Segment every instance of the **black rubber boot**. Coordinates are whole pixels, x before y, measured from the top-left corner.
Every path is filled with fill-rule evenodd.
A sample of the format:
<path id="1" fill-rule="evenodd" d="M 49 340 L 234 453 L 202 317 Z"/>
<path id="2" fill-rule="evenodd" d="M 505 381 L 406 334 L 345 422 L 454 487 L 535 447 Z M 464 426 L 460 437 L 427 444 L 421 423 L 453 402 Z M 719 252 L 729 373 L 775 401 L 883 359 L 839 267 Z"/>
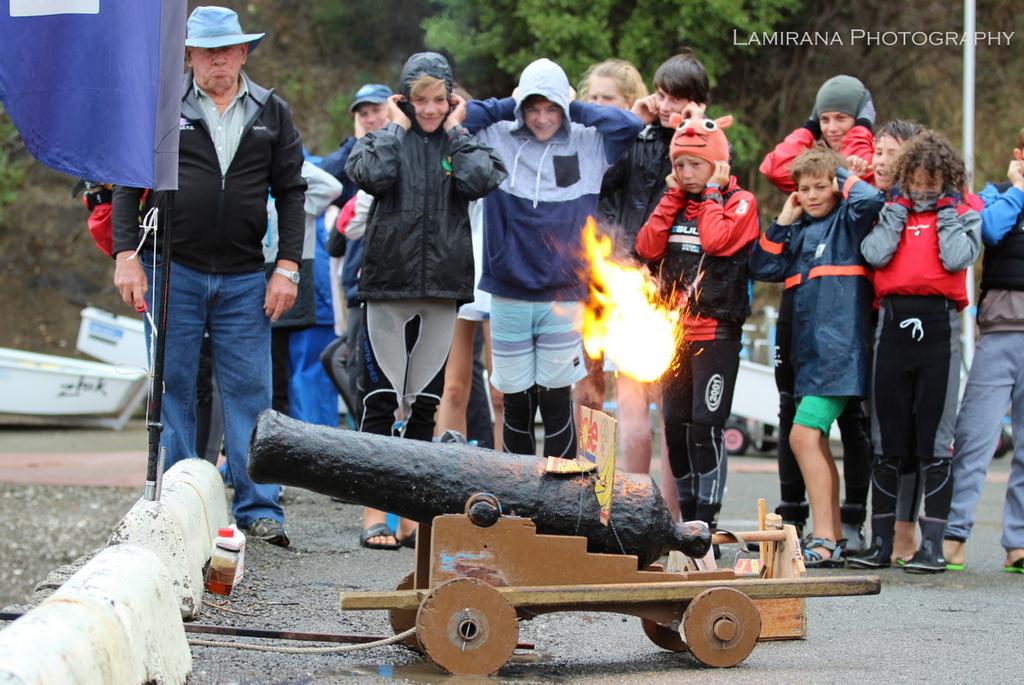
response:
<path id="1" fill-rule="evenodd" d="M 803 530 L 809 515 L 809 507 L 807 503 L 802 503 L 796 504 L 787 502 L 783 502 L 776 508 L 774 513 L 781 516 L 784 524 L 792 525 L 796 528 L 798 540 L 803 538 Z"/>
<path id="2" fill-rule="evenodd" d="M 721 508 L 721 504 L 712 504 L 698 503 L 696 507 L 696 519 L 707 523 L 712 532 L 716 529 L 718 516 Z"/>
<path id="3" fill-rule="evenodd" d="M 695 500 L 684 500 L 680 499 L 678 502 L 681 514 L 681 519 L 683 522 L 697 520 L 697 504 Z"/>
<path id="4" fill-rule="evenodd" d="M 863 505 L 843 504 L 840 510 L 841 530 L 842 536 L 840 543 L 846 554 L 858 555 L 866 551 L 868 545 L 864 532 L 864 525 L 866 518 L 866 509 Z M 874 527 L 874 518 L 872 523 Z"/>
<path id="5" fill-rule="evenodd" d="M 872 569 L 890 568 L 893 546 L 895 515 L 890 515 L 873 516 L 871 524 L 872 528 L 872 546 L 862 554 L 854 555 L 847 558 L 847 566 L 855 568 Z"/>
<path id="6" fill-rule="evenodd" d="M 946 564 L 943 554 L 943 537 L 947 520 L 930 518 L 921 515 L 919 522 L 922 539 L 920 547 L 911 560 L 903 567 L 906 572 L 923 574 L 940 573 L 946 571 Z"/>

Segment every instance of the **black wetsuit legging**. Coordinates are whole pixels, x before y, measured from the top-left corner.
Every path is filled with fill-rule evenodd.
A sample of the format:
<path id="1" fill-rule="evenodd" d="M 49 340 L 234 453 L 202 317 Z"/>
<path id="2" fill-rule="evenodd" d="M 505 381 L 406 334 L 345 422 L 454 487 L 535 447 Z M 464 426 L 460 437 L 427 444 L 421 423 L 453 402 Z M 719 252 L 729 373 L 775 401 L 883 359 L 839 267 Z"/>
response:
<path id="1" fill-rule="evenodd" d="M 776 332 L 775 363 L 775 378 L 780 397 L 778 451 L 781 503 L 776 511 L 785 521 L 802 527 L 808 516 L 808 507 L 805 501 L 806 490 L 803 477 L 789 444 L 789 436 L 796 410 L 795 387 L 795 369 L 792 363 L 792 293 L 784 290 Z M 841 507 L 841 522 L 859 527 L 865 522 L 867 501 L 870 487 L 872 451 L 869 436 L 870 425 L 862 401 L 854 400 L 849 403 L 837 420 L 843 445 L 843 473 L 845 497 Z"/>
<path id="2" fill-rule="evenodd" d="M 945 521 L 948 515 L 952 491 L 950 471 L 953 435 L 959 388 L 959 322 L 955 303 L 938 296 L 899 296 L 883 298 L 876 338 L 874 396 L 877 452 L 873 468 L 872 517 L 891 516 L 897 513 L 898 482 L 908 461 L 915 471 L 920 467 L 923 482 L 925 514 L 928 519 Z"/>
<path id="3" fill-rule="evenodd" d="M 577 442 L 573 411 L 571 387 L 550 388 L 535 385 L 523 391 L 504 394 L 504 415 L 503 434 L 504 450 L 519 454 L 536 454 L 536 444 L 534 420 L 539 408 L 545 432 L 544 445 L 544 456 L 575 458 L 577 450 Z"/>
<path id="4" fill-rule="evenodd" d="M 703 520 L 714 528 L 720 510 L 727 474 L 727 453 L 723 437 L 724 427 L 730 413 L 739 364 L 740 341 L 736 339 L 685 342 L 670 371 L 662 377 L 663 409 L 668 456 L 673 476 L 677 479 L 678 497 L 683 520 Z"/>

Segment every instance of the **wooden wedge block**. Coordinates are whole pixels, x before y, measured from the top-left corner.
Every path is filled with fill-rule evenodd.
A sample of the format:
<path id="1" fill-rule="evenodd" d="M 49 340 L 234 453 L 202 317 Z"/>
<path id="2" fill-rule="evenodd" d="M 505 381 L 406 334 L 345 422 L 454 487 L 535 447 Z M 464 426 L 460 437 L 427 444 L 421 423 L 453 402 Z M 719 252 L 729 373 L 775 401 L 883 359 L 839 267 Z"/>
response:
<path id="1" fill-rule="evenodd" d="M 761 616 L 761 624 L 760 641 L 777 640 L 802 639 L 806 638 L 806 621 L 805 600 L 801 598 L 788 598 L 784 599 L 765 599 L 753 601 Z"/>

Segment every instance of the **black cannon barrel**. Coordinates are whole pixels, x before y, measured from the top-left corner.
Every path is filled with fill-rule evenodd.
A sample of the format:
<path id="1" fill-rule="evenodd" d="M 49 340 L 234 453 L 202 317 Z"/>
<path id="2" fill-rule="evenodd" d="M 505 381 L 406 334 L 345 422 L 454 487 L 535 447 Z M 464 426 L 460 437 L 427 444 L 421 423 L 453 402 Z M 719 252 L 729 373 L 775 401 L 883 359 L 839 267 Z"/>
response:
<path id="1" fill-rule="evenodd" d="M 250 444 L 249 472 L 254 482 L 290 485 L 337 497 L 346 502 L 391 512 L 427 524 L 437 515 L 463 512 L 468 497 L 484 492 L 496 495 L 506 513 L 532 518 L 540 534 L 582 535 L 588 539 L 588 551 L 637 555 L 641 568 L 648 566 L 670 550 L 678 550 L 690 556 L 702 557 L 710 547 L 710 533 L 704 523 L 675 524 L 651 476 L 616 472 L 610 526 L 602 525 L 591 474 L 562 475 L 545 473 L 545 460 L 534 456 L 503 453 L 464 444 L 415 441 L 303 423 L 268 409 L 259 416 Z"/>

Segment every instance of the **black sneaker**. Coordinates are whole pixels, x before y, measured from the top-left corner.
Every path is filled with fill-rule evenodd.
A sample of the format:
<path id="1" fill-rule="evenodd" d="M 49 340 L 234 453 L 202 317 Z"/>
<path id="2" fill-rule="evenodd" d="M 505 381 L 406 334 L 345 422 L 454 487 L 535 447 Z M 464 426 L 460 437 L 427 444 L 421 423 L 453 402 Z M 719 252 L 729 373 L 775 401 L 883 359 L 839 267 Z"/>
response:
<path id="1" fill-rule="evenodd" d="M 847 557 L 847 566 L 852 568 L 873 569 L 891 568 L 891 550 L 885 550 L 878 546 L 874 546 L 862 554 Z"/>
<path id="2" fill-rule="evenodd" d="M 929 541 L 925 540 L 912 559 L 903 566 L 903 570 L 909 573 L 922 574 L 930 574 L 946 572 L 946 563 L 942 553 L 941 545 L 936 549 L 934 545 Z"/>
<path id="3" fill-rule="evenodd" d="M 262 540 L 271 544 L 283 547 L 289 546 L 290 542 L 289 538 L 282 523 L 269 518 L 260 518 L 252 522 L 244 531 L 249 536 Z"/>

